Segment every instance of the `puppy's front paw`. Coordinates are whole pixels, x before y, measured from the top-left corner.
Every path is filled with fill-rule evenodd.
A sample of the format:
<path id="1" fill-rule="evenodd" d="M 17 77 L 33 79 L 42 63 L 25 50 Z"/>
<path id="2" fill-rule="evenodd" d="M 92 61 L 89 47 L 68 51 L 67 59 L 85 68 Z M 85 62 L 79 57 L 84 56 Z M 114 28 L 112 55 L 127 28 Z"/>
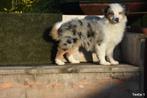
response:
<path id="1" fill-rule="evenodd" d="M 69 62 L 75 64 L 80 63 L 80 61 L 75 59 L 72 55 L 68 57 Z"/>
<path id="2" fill-rule="evenodd" d="M 65 64 L 62 60 L 58 59 L 55 59 L 55 63 L 58 65 L 64 65 Z"/>
<path id="3" fill-rule="evenodd" d="M 114 60 L 110 62 L 112 63 L 111 64 L 115 65 L 119 64 L 119 62 L 115 60 Z"/>
<path id="4" fill-rule="evenodd" d="M 76 60 L 72 60 L 71 63 L 76 64 L 80 63 L 80 61 Z"/>
<path id="5" fill-rule="evenodd" d="M 112 64 L 106 61 L 104 61 L 99 63 L 102 65 L 110 65 Z"/>

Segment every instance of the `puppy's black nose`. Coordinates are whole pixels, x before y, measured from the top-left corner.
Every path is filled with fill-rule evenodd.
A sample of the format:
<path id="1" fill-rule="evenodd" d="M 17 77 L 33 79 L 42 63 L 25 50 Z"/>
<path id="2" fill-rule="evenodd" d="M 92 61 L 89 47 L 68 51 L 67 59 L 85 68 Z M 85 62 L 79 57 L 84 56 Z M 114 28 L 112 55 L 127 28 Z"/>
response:
<path id="1" fill-rule="evenodd" d="M 119 22 L 119 18 L 115 18 L 115 21 L 118 22 Z"/>

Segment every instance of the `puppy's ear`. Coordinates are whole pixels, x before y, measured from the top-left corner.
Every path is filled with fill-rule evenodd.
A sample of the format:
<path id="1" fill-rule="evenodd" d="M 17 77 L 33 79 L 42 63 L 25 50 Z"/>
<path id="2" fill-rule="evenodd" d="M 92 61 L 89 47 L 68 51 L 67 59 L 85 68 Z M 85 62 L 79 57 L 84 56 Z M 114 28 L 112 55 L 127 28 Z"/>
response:
<path id="1" fill-rule="evenodd" d="M 127 8 L 126 4 L 122 3 L 121 4 L 122 8 L 123 6 L 124 12 L 126 15 L 127 13 Z"/>
<path id="2" fill-rule="evenodd" d="M 119 4 L 125 9 L 126 7 L 127 6 L 123 3 Z"/>
<path id="3" fill-rule="evenodd" d="M 106 16 L 108 12 L 108 11 L 110 8 L 110 6 L 107 6 L 103 11 L 104 15 Z"/>

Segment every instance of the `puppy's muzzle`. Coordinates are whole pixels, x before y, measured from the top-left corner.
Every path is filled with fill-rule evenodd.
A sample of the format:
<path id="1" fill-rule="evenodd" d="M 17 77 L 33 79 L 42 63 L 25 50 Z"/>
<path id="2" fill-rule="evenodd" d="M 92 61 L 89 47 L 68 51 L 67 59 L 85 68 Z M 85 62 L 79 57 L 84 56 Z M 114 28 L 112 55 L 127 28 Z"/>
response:
<path id="1" fill-rule="evenodd" d="M 117 22 L 119 22 L 119 18 L 117 18 L 113 19 Z"/>
<path id="2" fill-rule="evenodd" d="M 115 17 L 117 18 L 113 18 L 112 20 L 114 23 L 118 23 L 119 22 L 119 18 Z"/>

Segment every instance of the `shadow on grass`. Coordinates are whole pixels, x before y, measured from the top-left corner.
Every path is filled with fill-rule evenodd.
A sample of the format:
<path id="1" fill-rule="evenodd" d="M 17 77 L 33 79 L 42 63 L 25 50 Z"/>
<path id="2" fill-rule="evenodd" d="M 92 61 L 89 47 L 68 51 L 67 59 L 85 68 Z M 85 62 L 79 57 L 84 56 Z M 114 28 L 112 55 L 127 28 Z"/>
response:
<path id="1" fill-rule="evenodd" d="M 51 35 L 50 37 L 50 31 L 51 33 L 52 26 L 50 26 L 44 30 L 43 35 L 43 39 L 48 43 L 50 43 L 51 47 L 50 45 L 51 48 L 51 52 L 50 50 L 51 54 L 51 57 L 50 58 L 53 64 L 54 62 L 54 61 L 56 54 L 57 50 L 57 46 L 58 42 L 52 39 Z"/>

